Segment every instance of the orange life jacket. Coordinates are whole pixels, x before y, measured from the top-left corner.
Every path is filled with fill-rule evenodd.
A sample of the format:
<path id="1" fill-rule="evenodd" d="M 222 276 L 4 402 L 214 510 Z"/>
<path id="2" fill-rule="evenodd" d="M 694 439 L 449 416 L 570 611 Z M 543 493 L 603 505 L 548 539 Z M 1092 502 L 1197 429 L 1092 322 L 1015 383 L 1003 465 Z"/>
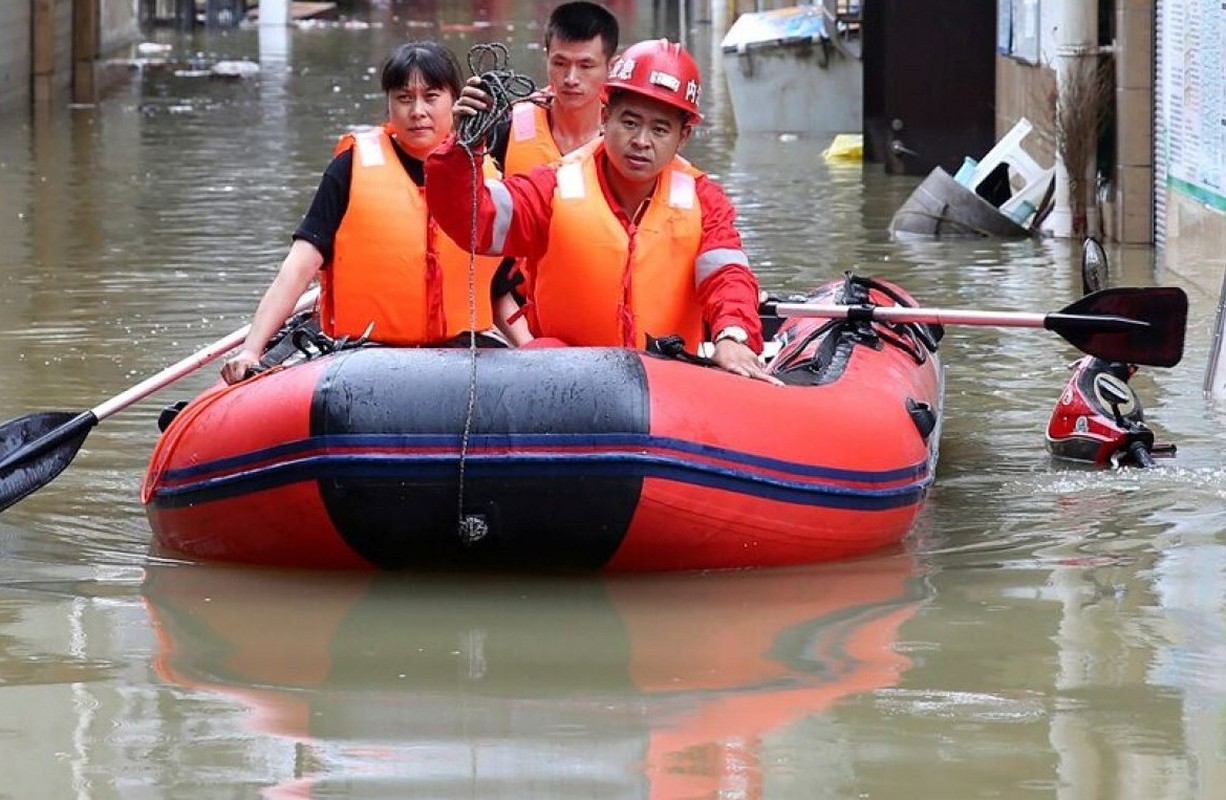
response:
<path id="1" fill-rule="evenodd" d="M 331 336 L 360 336 L 373 321 L 371 340 L 392 345 L 436 344 L 475 327 L 479 332 L 493 325 L 488 290 L 499 259 L 490 257 L 476 257 L 472 301 L 475 305 L 475 321 L 470 318 L 469 253 L 447 237 L 428 213 L 424 191 L 415 184 L 402 165 L 385 127 L 346 134 L 337 145 L 336 152 L 352 149 L 353 163 L 348 205 L 335 237 L 333 261 L 321 271 L 321 326 Z M 486 177 L 497 177 L 497 172 L 485 164 Z"/>
<path id="2" fill-rule="evenodd" d="M 567 156 L 558 169 L 547 251 L 536 263 L 529 265 L 530 301 L 526 311 L 533 335 L 555 337 L 573 345 L 646 347 L 646 334 L 658 337 L 678 333 L 692 349 L 703 340 L 703 322 L 696 289 L 695 264 L 702 233 L 701 210 L 695 190 L 695 180 L 703 174 L 678 156 L 661 174 L 647 208 L 631 235 L 609 206 L 599 181 L 597 155 L 603 151 L 603 141 L 597 141 Z"/>
<path id="3" fill-rule="evenodd" d="M 512 106 L 511 125 L 504 162 L 504 172 L 507 176 L 525 173 L 539 165 L 552 163 L 561 159 L 562 155 L 552 135 L 548 113 L 544 108 L 534 103 L 525 101 Z"/>

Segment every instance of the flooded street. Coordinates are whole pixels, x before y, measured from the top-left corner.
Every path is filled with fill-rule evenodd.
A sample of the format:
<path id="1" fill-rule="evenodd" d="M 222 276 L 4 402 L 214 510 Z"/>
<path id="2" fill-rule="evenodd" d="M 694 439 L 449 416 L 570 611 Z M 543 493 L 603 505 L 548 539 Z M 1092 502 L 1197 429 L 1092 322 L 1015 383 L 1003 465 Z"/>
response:
<path id="1" fill-rule="evenodd" d="M 1142 368 L 1133 382 L 1160 440 L 1176 443 L 1179 455 L 1151 471 L 1097 471 L 1053 463 L 1044 448 L 1043 430 L 1078 352 L 1047 330 L 950 326 L 941 347 L 948 375 L 938 477 L 915 533 L 901 547 L 842 563 L 776 570 L 651 576 L 554 578 L 392 574 L 325 575 L 186 564 L 155 557 L 138 492 L 163 405 L 191 397 L 217 377 L 214 364 L 99 425 L 64 474 L 0 516 L 0 798 L 9 798 L 848 798 L 1211 798 L 1226 780 L 1226 411 L 1201 393 L 1223 263 L 1171 262 L 1150 248 L 1108 246 L 1112 285 L 1181 285 L 1191 298 L 1186 356 L 1176 369 Z M 84 411 L 248 322 L 345 126 L 382 120 L 377 66 L 392 46 L 408 38 L 438 38 L 462 56 L 472 41 L 506 41 L 515 67 L 543 79 L 540 25 L 552 3 L 380 5 L 355 25 L 296 28 L 280 43 L 249 29 L 220 33 L 147 32 L 183 61 L 245 58 L 261 63 L 258 78 L 224 81 L 147 67 L 98 105 L 0 117 L 0 421 L 41 410 Z M 897 281 L 930 307 L 1055 312 L 1080 296 L 1079 242 L 892 242 L 886 226 L 919 179 L 885 176 L 878 165 L 826 164 L 823 141 L 736 136 L 720 70 L 718 25 L 698 19 L 688 40 L 704 72 L 706 122 L 685 155 L 721 180 L 739 211 L 746 248 L 765 289 L 800 292 L 849 270 Z M 626 43 L 673 30 L 644 4 L 614 3 Z"/>

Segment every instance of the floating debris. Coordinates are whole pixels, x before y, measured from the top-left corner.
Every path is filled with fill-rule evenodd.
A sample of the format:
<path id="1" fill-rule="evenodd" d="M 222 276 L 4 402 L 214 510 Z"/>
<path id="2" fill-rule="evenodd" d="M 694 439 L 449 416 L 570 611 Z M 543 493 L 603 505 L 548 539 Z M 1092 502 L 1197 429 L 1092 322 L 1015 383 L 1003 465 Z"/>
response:
<path id="1" fill-rule="evenodd" d="M 227 78 L 245 78 L 257 75 L 260 71 L 260 65 L 256 62 L 243 59 L 244 60 L 226 60 L 220 61 L 213 65 L 209 71 L 212 76 Z"/>

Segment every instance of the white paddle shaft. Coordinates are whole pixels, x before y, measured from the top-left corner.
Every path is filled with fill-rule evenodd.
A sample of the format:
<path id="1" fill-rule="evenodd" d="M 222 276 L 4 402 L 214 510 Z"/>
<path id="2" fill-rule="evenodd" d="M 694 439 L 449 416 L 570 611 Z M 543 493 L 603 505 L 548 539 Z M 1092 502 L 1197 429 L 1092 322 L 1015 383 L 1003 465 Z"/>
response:
<path id="1" fill-rule="evenodd" d="M 927 324 L 960 324 L 971 325 L 1044 328 L 1047 315 L 1039 313 L 1017 312 L 995 312 L 968 310 L 914 308 L 901 306 L 860 306 L 811 304 L 805 303 L 779 303 L 774 306 L 779 317 L 830 318 L 855 318 L 861 310 L 873 320 L 922 323 Z"/>

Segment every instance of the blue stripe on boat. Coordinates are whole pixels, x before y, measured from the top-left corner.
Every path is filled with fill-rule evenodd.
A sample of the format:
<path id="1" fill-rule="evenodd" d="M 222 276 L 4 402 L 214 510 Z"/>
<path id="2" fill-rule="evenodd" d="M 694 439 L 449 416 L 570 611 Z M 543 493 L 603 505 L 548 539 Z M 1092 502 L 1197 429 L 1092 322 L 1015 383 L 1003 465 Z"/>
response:
<path id="1" fill-rule="evenodd" d="M 542 477 L 614 477 L 625 475 L 660 478 L 788 503 L 848 509 L 881 510 L 918 503 L 932 480 L 926 461 L 906 468 L 876 472 L 844 470 L 791 463 L 692 443 L 641 436 L 581 435 L 520 436 L 472 436 L 465 470 L 474 479 Z M 164 483 L 183 485 L 159 487 L 155 499 L 176 505 L 263 490 L 301 481 L 332 477 L 340 479 L 380 478 L 436 480 L 455 476 L 458 436 L 363 436 L 317 437 L 166 473 Z M 752 468 L 741 469 L 653 453 L 590 452 L 595 446 L 612 444 L 693 453 Z M 490 446 L 504 447 L 511 443 L 521 448 L 529 444 L 571 452 L 485 454 L 479 451 Z M 405 448 L 404 453 L 321 453 L 325 448 Z M 812 477 L 881 485 L 909 479 L 906 484 L 884 488 L 862 488 L 819 482 Z M 751 471 L 753 467 L 792 474 L 799 480 Z M 448 447 L 454 452 L 424 453 L 422 448 Z"/>
<path id="2" fill-rule="evenodd" d="M 602 449 L 627 448 L 674 451 L 745 466 L 752 469 L 767 470 L 802 477 L 826 478 L 831 480 L 875 484 L 928 478 L 928 461 L 896 469 L 877 471 L 850 470 L 785 461 L 673 438 L 655 437 L 648 434 L 575 434 L 485 435 L 473 434 L 469 439 L 469 460 L 473 459 L 473 452 L 492 448 L 569 450 L 591 455 Z M 462 440 L 459 435 L 419 434 L 343 434 L 315 436 L 231 457 L 211 461 L 183 468 L 166 470 L 161 482 L 176 483 L 196 476 L 222 472 L 232 472 L 275 459 L 279 460 L 331 448 L 401 450 L 412 453 L 427 449 L 446 448 L 456 451 L 445 456 L 455 460 Z M 517 458 L 520 454 L 500 454 L 496 458 Z M 560 458 L 570 459 L 576 456 L 556 454 Z M 616 451 L 609 456 L 622 455 Z"/>

